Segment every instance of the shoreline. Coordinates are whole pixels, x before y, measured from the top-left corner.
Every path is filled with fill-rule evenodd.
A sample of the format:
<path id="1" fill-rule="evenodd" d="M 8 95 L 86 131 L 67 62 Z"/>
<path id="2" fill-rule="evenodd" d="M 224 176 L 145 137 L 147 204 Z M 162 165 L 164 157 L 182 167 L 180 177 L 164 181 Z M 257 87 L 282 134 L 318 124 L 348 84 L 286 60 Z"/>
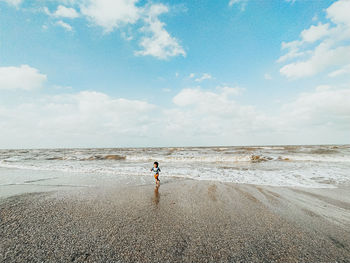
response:
<path id="1" fill-rule="evenodd" d="M 200 181 L 184 179 L 164 179 L 158 191 L 153 185 L 143 185 L 135 186 L 117 185 L 54 191 L 43 193 L 29 193 L 2 199 L 0 203 L 0 237 L 0 262 L 32 261 L 89 262 L 135 262 L 234 262 L 247 261 L 258 262 L 262 261 L 287 262 L 346 262 L 350 257 L 350 188 L 321 189 L 317 188 L 309 189 Z"/>
<path id="2" fill-rule="evenodd" d="M 100 180 L 99 175 L 80 172 L 74 172 L 43 170 L 37 170 L 10 168 L 0 168 L 0 172 L 2 172 L 6 183 L 0 184 L 0 200 L 14 196 L 29 193 L 43 192 L 60 191 L 68 191 L 76 189 L 116 186 L 120 185 L 128 187 L 131 185 L 138 185 L 140 186 L 153 184 L 153 177 L 151 176 L 128 175 L 116 176 L 103 176 Z M 309 191 L 326 189 L 350 189 L 350 183 L 333 185 L 333 184 L 324 185 L 323 187 L 300 186 L 260 184 L 237 182 L 228 182 L 211 179 L 202 179 L 177 176 L 166 176 L 162 175 L 162 181 L 171 182 L 180 180 L 192 180 L 201 183 L 220 183 L 227 184 L 274 188 L 279 189 L 292 189 L 294 188 Z M 13 182 L 6 178 L 21 178 L 18 182 Z"/>

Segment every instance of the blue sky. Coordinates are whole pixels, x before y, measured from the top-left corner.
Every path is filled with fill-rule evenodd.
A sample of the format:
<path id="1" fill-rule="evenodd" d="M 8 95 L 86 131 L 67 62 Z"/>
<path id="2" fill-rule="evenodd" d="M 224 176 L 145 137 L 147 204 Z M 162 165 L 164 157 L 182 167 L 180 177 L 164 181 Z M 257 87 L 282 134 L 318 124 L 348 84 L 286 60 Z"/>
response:
<path id="1" fill-rule="evenodd" d="M 4 135 L 0 140 L 0 148 L 157 146 L 200 145 L 306 144 L 349 143 L 350 109 L 347 105 L 350 100 L 350 22 L 345 12 L 350 8 L 349 0 L 329 1 L 267 1 L 247 0 L 185 1 L 87 0 L 54 0 L 46 1 L 2 0 L 0 4 L 0 118 L 0 130 Z"/>

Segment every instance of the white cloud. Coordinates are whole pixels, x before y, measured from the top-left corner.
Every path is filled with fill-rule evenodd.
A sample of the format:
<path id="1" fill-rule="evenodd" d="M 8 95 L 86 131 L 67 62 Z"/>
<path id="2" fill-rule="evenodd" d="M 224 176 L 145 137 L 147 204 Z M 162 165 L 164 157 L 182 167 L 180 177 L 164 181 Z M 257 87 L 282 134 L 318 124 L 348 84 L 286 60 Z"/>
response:
<path id="1" fill-rule="evenodd" d="M 220 86 L 217 86 L 216 89 L 218 91 L 223 95 L 228 97 L 229 96 L 234 96 L 238 95 L 242 93 L 244 89 L 243 89 L 239 87 Z"/>
<path id="2" fill-rule="evenodd" d="M 200 90 L 192 89 L 188 88 L 183 90 L 173 98 L 173 101 L 176 105 L 181 106 L 186 106 L 192 104 L 194 104 L 199 100 L 198 95 L 202 95 L 202 91 Z"/>
<path id="3" fill-rule="evenodd" d="M 309 51 L 301 51 L 300 48 L 305 44 L 309 43 L 313 43 L 325 37 L 330 34 L 329 28 L 329 24 L 324 24 L 320 23 L 316 26 L 312 25 L 307 29 L 303 30 L 300 35 L 301 39 L 302 40 L 297 40 L 289 42 L 282 42 L 282 50 L 288 50 L 288 52 L 277 60 L 277 62 L 284 62 L 288 60 L 306 55 L 307 55 L 313 52 Z"/>
<path id="4" fill-rule="evenodd" d="M 248 0 L 230 0 L 228 4 L 230 7 L 234 5 L 236 5 L 240 7 L 241 11 L 244 11 L 246 7 Z"/>
<path id="5" fill-rule="evenodd" d="M 86 0 L 80 7 L 82 14 L 86 16 L 89 20 L 99 26 L 103 27 L 106 32 L 110 32 L 119 27 L 126 24 L 134 24 L 140 17 L 140 9 L 136 6 L 137 0 Z"/>
<path id="6" fill-rule="evenodd" d="M 17 7 L 24 1 L 22 0 L 0 0 L 1 1 L 3 1 L 7 3 L 16 7 Z"/>
<path id="7" fill-rule="evenodd" d="M 78 93 L 46 96 L 41 97 L 29 102 L 6 108 L 0 106 L 0 113 L 1 119 L 0 132 L 2 135 L 0 139 L 0 145 L 12 145 L 12 147 L 44 147 L 81 146 L 92 145 L 96 146 L 109 144 L 120 145 L 126 141 L 130 143 L 136 142 L 146 134 L 151 134 L 154 130 L 154 118 L 156 107 L 146 102 L 135 100 L 131 100 L 120 98 L 113 98 L 103 93 L 91 91 L 83 91 Z"/>
<path id="8" fill-rule="evenodd" d="M 189 142 L 190 145 L 196 143 L 204 145 L 223 144 L 261 144 L 316 143 L 343 143 L 348 141 L 348 132 L 350 128 L 350 103 L 350 89 L 339 89 L 329 86 L 319 86 L 313 91 L 306 93 L 302 93 L 290 102 L 282 104 L 273 115 L 260 111 L 255 106 L 240 104 L 238 96 L 242 90 L 242 88 L 218 87 L 214 90 L 204 90 L 200 88 L 188 88 L 182 90 L 172 99 L 176 107 L 160 109 L 162 118 L 159 119 L 166 135 L 171 135 L 172 142 Z"/>
<path id="9" fill-rule="evenodd" d="M 189 77 L 187 78 L 194 79 L 194 81 L 199 82 L 201 82 L 205 80 L 213 79 L 212 75 L 208 73 L 202 73 L 202 75 L 196 78 L 195 77 L 199 74 L 191 73 L 187 76 Z"/>
<path id="10" fill-rule="evenodd" d="M 350 61 L 350 46 L 342 46 L 332 49 L 328 44 L 322 43 L 318 46 L 317 46 L 313 52 L 313 54 L 308 60 L 295 62 L 286 65 L 281 68 L 279 72 L 289 78 L 298 78 L 302 77 L 311 76 L 323 71 L 331 66 L 341 66 Z"/>
<path id="11" fill-rule="evenodd" d="M 11 67 L 0 67 L 0 90 L 2 89 L 15 90 L 19 89 L 26 90 L 31 90 L 41 88 L 47 79 L 46 75 L 42 74 L 35 68 L 31 67 L 27 65 L 22 65 L 18 67 L 9 66 Z"/>
<path id="12" fill-rule="evenodd" d="M 339 0 L 331 5 L 327 10 L 327 17 L 330 18 L 333 23 L 338 24 L 344 24 L 348 26 L 350 26 L 350 18 L 349 14 L 350 6 L 350 1 L 348 0 Z"/>
<path id="13" fill-rule="evenodd" d="M 158 16 L 164 13 L 168 13 L 168 8 L 162 4 L 153 4 L 149 9 L 145 18 L 144 19 L 145 25 L 141 28 L 141 32 L 145 33 L 147 36 L 143 37 L 140 42 L 140 46 L 142 47 L 142 50 L 136 51 L 135 54 L 144 56 L 149 55 L 156 57 L 160 59 L 166 59 L 170 57 L 181 55 L 186 57 L 186 54 L 184 50 L 177 39 L 171 36 L 164 28 L 165 24 L 159 20 Z"/>
<path id="14" fill-rule="evenodd" d="M 68 31 L 73 31 L 73 30 L 72 26 L 67 23 L 66 23 L 61 20 L 60 20 L 56 22 L 56 26 L 57 25 L 63 28 Z"/>
<path id="15" fill-rule="evenodd" d="M 212 91 L 205 91 L 199 88 L 182 90 L 174 98 L 174 106 L 161 107 L 139 100 L 131 100 L 123 98 L 114 98 L 100 92 L 86 91 L 71 94 L 51 95 L 41 97 L 31 101 L 10 107 L 4 107 L 0 105 L 0 117 L 2 121 L 0 127 L 0 146 L 9 148 L 48 147 L 99 147 L 115 145 L 122 146 L 137 146 L 199 144 L 203 145 L 227 142 L 228 143 L 244 143 L 242 139 L 248 133 L 264 130 L 267 126 L 264 116 L 256 111 L 254 107 L 239 104 L 231 97 L 238 94 L 238 88 L 220 87 Z M 194 100 L 188 96 L 194 96 Z"/>
<path id="16" fill-rule="evenodd" d="M 139 42 L 140 50 L 133 52 L 139 56 L 146 56 L 150 55 L 159 59 L 165 59 L 176 56 L 186 56 L 186 53 L 181 45 L 180 46 L 179 40 L 169 34 L 169 33 L 165 28 L 165 23 L 160 21 L 159 17 L 161 14 L 168 13 L 169 11 L 168 7 L 162 4 L 148 4 L 144 6 L 137 6 L 138 0 L 86 0 L 80 5 L 81 13 L 84 15 L 93 23 L 101 27 L 108 33 L 116 29 L 129 25 L 133 25 L 140 21 L 142 25 L 138 32 L 140 32 L 142 36 Z M 134 39 L 130 34 L 127 39 L 129 40 Z"/>
<path id="17" fill-rule="evenodd" d="M 57 8 L 57 9 L 52 15 L 56 17 L 71 18 L 76 18 L 80 16 L 74 8 L 70 8 L 60 5 Z"/>
<path id="18" fill-rule="evenodd" d="M 343 67 L 328 74 L 329 77 L 335 77 L 346 74 L 350 74 L 350 64 L 349 64 L 347 65 L 346 65 Z"/>
<path id="19" fill-rule="evenodd" d="M 286 43 L 282 42 L 282 49 L 288 50 L 286 54 L 282 55 L 277 61 L 280 62 L 284 62 L 288 60 L 293 60 L 279 69 L 281 74 L 289 78 L 298 78 L 312 76 L 330 69 L 334 71 L 341 68 L 350 62 L 350 47 L 349 43 L 350 37 L 350 20 L 346 10 L 350 10 L 350 1 L 346 0 L 339 0 L 326 9 L 327 18 L 334 24 L 328 23 L 319 23 L 308 28 L 302 31 L 300 35 L 300 40 L 297 40 Z"/>
<path id="20" fill-rule="evenodd" d="M 203 140 L 201 144 L 208 144 L 208 138 L 212 138 L 209 144 L 214 144 L 219 142 L 226 141 L 226 144 L 232 144 L 234 140 L 238 144 L 238 138 L 243 139 L 247 133 L 254 132 L 261 129 L 262 132 L 268 125 L 265 120 L 265 116 L 257 111 L 254 106 L 246 105 L 242 105 L 236 101 L 234 96 L 240 92 L 238 88 L 222 87 L 218 87 L 216 90 L 210 91 L 199 88 L 189 88 L 181 90 L 173 99 L 174 104 L 178 107 L 172 109 L 166 110 L 166 114 L 171 116 L 171 123 L 166 127 L 169 133 L 179 133 L 183 136 L 189 138 L 193 141 Z"/>
<path id="21" fill-rule="evenodd" d="M 191 108 L 186 108 L 186 112 L 191 115 L 195 113 L 197 114 L 201 114 L 200 118 L 210 117 L 218 116 L 232 118 L 240 114 L 244 114 L 244 109 L 247 109 L 247 112 L 254 111 L 254 107 L 248 106 L 242 106 L 235 102 L 231 97 L 231 95 L 236 95 L 240 92 L 236 88 L 224 87 L 220 87 L 215 90 L 217 91 L 205 91 L 198 87 L 199 88 L 187 88 L 180 91 L 173 99 L 174 104 L 182 108 L 189 106 Z"/>
<path id="22" fill-rule="evenodd" d="M 299 126 L 307 129 L 316 126 L 333 125 L 335 130 L 344 129 L 350 129 L 350 89 L 336 89 L 329 86 L 319 86 L 312 92 L 304 93 L 300 94 L 296 100 L 283 106 L 282 113 L 283 119 L 295 127 Z"/>
<path id="23" fill-rule="evenodd" d="M 282 50 L 286 50 L 287 48 L 288 52 L 286 54 L 281 56 L 277 61 L 278 62 L 284 62 L 291 59 L 295 58 L 300 57 L 306 54 L 308 52 L 300 51 L 299 49 L 301 41 L 294 41 L 290 42 L 282 42 L 281 46 Z"/>
<path id="24" fill-rule="evenodd" d="M 312 43 L 328 35 L 329 33 L 329 23 L 325 24 L 320 23 L 316 26 L 312 25 L 311 27 L 302 31 L 301 34 L 302 41 L 308 42 Z"/>
<path id="25" fill-rule="evenodd" d="M 287 2 L 293 4 L 297 1 L 295 0 L 284 0 Z"/>
<path id="26" fill-rule="evenodd" d="M 233 101 L 231 101 L 230 95 L 238 95 L 241 89 L 237 88 L 233 88 L 225 86 L 223 87 L 217 87 L 215 91 L 203 91 L 200 87 L 194 88 L 187 88 L 182 90 L 173 98 L 173 102 L 178 106 L 182 107 L 192 105 L 203 107 L 203 109 L 210 111 L 213 105 L 217 106 L 221 108 L 225 103 L 227 107 L 227 105 L 232 104 Z M 217 111 L 217 109 L 214 110 Z"/>
<path id="27" fill-rule="evenodd" d="M 0 105 L 0 134 L 0 146 L 9 148 L 16 147 L 24 148 L 31 147 L 91 147 L 116 146 L 188 145 L 241 144 L 268 144 L 345 142 L 350 128 L 350 88 L 339 89 L 329 86 L 319 86 L 313 91 L 301 94 L 295 99 L 288 103 L 283 104 L 273 115 L 260 111 L 255 106 L 242 104 L 238 96 L 242 89 L 235 87 L 222 86 L 209 90 L 205 90 L 198 87 L 182 89 L 173 98 L 173 105 L 161 106 L 152 104 L 145 101 L 111 97 L 104 93 L 92 91 L 53 95 L 44 95 L 36 98 L 28 97 L 27 101 L 10 106 Z"/>
<path id="28" fill-rule="evenodd" d="M 212 76 L 208 73 L 203 73 L 201 77 L 195 79 L 196 82 L 201 82 L 205 80 L 212 79 Z"/>
<path id="29" fill-rule="evenodd" d="M 118 29 L 122 37 L 128 41 L 137 40 L 140 48 L 133 53 L 138 56 L 152 56 L 158 59 L 166 59 L 177 56 L 181 56 L 185 57 L 186 53 L 179 40 L 170 34 L 166 29 L 166 24 L 158 18 L 159 16 L 169 12 L 168 6 L 160 3 L 142 2 L 138 0 L 60 0 L 56 10 L 51 13 L 47 6 L 41 9 L 49 16 L 57 19 L 62 18 L 74 18 L 81 17 L 86 19 L 93 25 L 101 27 L 106 34 Z M 55 23 L 68 31 L 73 31 L 72 26 L 61 19 Z M 21 0 L 6 0 L 7 2 L 17 6 L 20 4 Z"/>

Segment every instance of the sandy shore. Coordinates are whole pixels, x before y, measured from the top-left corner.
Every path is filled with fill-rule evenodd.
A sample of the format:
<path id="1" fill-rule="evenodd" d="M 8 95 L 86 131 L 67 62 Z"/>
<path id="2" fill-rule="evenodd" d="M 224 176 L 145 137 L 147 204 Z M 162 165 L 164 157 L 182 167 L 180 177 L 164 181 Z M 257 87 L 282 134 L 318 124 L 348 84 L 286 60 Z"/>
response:
<path id="1" fill-rule="evenodd" d="M 158 190 L 153 185 L 100 187 L 67 191 L 25 194 L 0 200 L 0 262 L 202 262 L 350 262 L 350 188 L 327 189 L 285 188 L 173 179 L 168 181 L 162 179 L 162 184 Z"/>

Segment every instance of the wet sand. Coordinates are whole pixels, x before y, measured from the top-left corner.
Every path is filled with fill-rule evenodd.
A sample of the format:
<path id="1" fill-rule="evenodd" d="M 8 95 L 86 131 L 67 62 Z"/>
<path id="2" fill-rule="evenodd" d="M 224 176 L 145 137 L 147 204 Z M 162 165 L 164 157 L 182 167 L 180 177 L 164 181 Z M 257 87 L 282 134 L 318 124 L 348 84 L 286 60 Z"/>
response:
<path id="1" fill-rule="evenodd" d="M 153 185 L 135 186 L 110 186 L 40 193 L 29 193 L 0 200 L 0 262 L 350 262 L 350 192 L 348 187 L 333 189 L 315 189 L 260 186 L 202 181 L 173 179 L 163 181 L 159 189 Z"/>

